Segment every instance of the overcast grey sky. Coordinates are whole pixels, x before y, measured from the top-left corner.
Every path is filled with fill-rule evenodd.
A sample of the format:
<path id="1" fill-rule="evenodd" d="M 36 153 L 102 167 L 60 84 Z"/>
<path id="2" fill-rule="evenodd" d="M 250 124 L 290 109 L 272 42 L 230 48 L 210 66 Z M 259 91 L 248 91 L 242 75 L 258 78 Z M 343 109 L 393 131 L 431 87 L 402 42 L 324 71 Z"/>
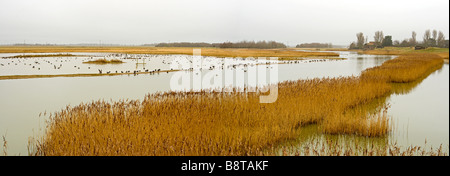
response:
<path id="1" fill-rule="evenodd" d="M 0 44 L 21 43 L 54 43 L 58 44 L 73 43 L 98 43 L 135 44 L 166 42 L 216 42 L 250 40 L 273 40 L 292 45 L 309 42 L 329 42 L 340 45 L 347 45 L 356 39 L 356 32 L 362 32 L 372 40 L 375 31 L 382 30 L 385 35 L 392 35 L 394 40 L 400 40 L 410 37 L 412 30 L 417 31 L 419 41 L 426 29 L 435 29 L 443 31 L 447 39 L 449 35 L 449 0 L 379 0 L 375 1 L 353 0 L 254 0 L 119 0 L 0 0 Z"/>

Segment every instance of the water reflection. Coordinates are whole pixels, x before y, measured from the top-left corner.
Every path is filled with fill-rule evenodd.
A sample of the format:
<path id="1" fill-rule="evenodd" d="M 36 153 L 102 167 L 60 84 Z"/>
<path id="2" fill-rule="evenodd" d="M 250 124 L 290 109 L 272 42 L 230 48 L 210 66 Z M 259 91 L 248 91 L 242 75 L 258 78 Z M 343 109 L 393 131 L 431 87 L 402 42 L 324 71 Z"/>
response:
<path id="1" fill-rule="evenodd" d="M 389 115 L 393 116 L 395 120 L 396 130 L 391 138 L 404 146 L 415 145 L 425 146 L 425 141 L 427 141 L 427 145 L 437 147 L 441 144 L 448 148 L 449 143 L 449 65 L 445 65 L 437 71 L 432 73 L 427 77 L 407 85 L 396 85 L 396 92 L 389 97 L 389 103 L 392 105 L 389 111 Z"/>
<path id="2" fill-rule="evenodd" d="M 319 125 L 311 125 L 304 127 L 300 130 L 302 135 L 295 139 L 287 141 L 274 148 L 272 147 L 267 148 L 264 152 L 269 155 L 315 155 L 319 153 L 331 155 L 337 155 L 338 152 L 340 155 L 344 155 L 344 151 L 363 152 L 366 150 L 376 149 L 380 149 L 382 151 L 388 152 L 386 148 L 390 142 L 388 136 L 380 137 L 371 137 L 371 138 L 355 135 L 337 135 L 321 134 Z M 359 153 L 359 155 L 363 155 L 363 153 Z"/>

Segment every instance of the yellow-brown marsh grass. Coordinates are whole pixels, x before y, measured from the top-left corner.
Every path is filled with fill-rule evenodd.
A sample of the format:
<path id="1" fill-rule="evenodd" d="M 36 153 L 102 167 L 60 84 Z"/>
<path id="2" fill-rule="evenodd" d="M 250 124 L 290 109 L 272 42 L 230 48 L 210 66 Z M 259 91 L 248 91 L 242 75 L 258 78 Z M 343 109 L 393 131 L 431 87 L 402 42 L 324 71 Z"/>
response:
<path id="1" fill-rule="evenodd" d="M 399 83 L 405 83 L 414 81 L 427 74 L 428 72 L 436 70 L 436 67 L 441 67 L 444 61 L 439 55 L 422 53 L 420 54 L 410 54 L 402 55 L 395 59 L 386 61 L 380 66 L 374 67 L 366 70 L 362 73 L 361 77 L 369 77 L 372 79 L 382 79 L 388 82 Z"/>
<path id="2" fill-rule="evenodd" d="M 362 108 L 357 108 L 349 112 L 340 113 L 336 113 L 331 115 L 322 122 L 320 126 L 323 133 L 330 134 L 352 134 L 370 137 L 377 137 L 387 135 L 390 129 L 390 119 L 387 114 L 387 108 L 382 112 L 373 114 L 369 113 L 366 109 Z"/>
<path id="3" fill-rule="evenodd" d="M 40 57 L 74 57 L 78 55 L 69 54 L 65 54 L 59 53 L 61 54 L 47 54 L 31 55 L 18 55 L 7 57 L 3 57 L 6 58 L 23 58 Z"/>
<path id="4" fill-rule="evenodd" d="M 83 63 L 88 64 L 120 64 L 124 63 L 124 62 L 118 59 L 113 59 L 109 60 L 105 59 L 98 59 L 96 60 L 83 62 Z"/>
<path id="5" fill-rule="evenodd" d="M 402 56 L 398 58 L 402 62 L 394 61 L 384 64 L 378 68 L 368 70 L 359 77 L 347 77 L 289 81 L 279 83 L 278 100 L 273 104 L 259 104 L 259 93 L 244 93 L 235 91 L 230 93 L 210 92 L 170 92 L 147 95 L 143 101 L 126 101 L 110 102 L 98 101 L 67 108 L 53 114 L 49 121 L 46 134 L 37 140 L 34 147 L 33 155 L 216 155 L 264 155 L 263 151 L 280 143 L 298 136 L 303 126 L 310 124 L 318 124 L 324 133 L 339 134 L 356 134 L 364 136 L 382 136 L 388 134 L 390 126 L 388 119 L 384 114 L 372 116 L 364 111 L 358 113 L 357 107 L 368 103 L 391 92 L 390 83 L 399 81 L 388 76 L 384 76 L 383 71 L 388 74 L 397 73 L 409 77 L 404 80 L 409 80 L 415 77 L 400 72 L 424 74 L 424 70 L 437 69 L 435 60 L 443 60 L 439 57 L 425 54 L 418 56 Z M 404 68 L 409 65 L 409 69 Z"/>
<path id="6" fill-rule="evenodd" d="M 370 50 L 354 50 L 356 51 L 360 54 L 380 55 L 400 55 L 409 54 L 422 53 L 435 54 L 440 56 L 444 58 L 444 59 L 449 58 L 449 49 L 447 48 L 439 48 L 431 47 L 426 49 L 420 50 L 415 50 L 414 47 L 385 47 L 385 48 Z"/>
<path id="7" fill-rule="evenodd" d="M 295 137 L 298 128 L 306 124 L 317 123 L 336 111 L 369 101 L 373 97 L 383 96 L 389 90 L 387 86 L 377 85 L 379 83 L 364 82 L 355 77 L 346 78 L 303 80 L 283 83 L 279 85 L 279 91 L 278 100 L 271 104 L 259 104 L 259 95 L 235 92 L 228 94 L 200 92 L 176 93 L 172 92 L 148 95 L 143 102 L 134 101 L 106 102 L 95 102 L 66 109 L 53 115 L 44 143 L 39 147 L 42 155 L 258 155 L 264 147 Z M 359 88 L 358 93 L 351 92 L 354 88 Z"/>

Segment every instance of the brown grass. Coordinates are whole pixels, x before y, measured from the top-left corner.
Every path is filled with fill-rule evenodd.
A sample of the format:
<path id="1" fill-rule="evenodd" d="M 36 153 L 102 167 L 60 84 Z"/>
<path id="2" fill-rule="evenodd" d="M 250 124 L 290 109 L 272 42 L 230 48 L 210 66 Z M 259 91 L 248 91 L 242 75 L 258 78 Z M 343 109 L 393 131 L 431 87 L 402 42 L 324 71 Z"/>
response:
<path id="1" fill-rule="evenodd" d="M 106 60 L 108 59 L 98 59 L 96 60 L 83 62 L 83 63 L 88 64 L 120 64 L 124 63 L 124 62 L 118 59 Z"/>
<path id="2" fill-rule="evenodd" d="M 368 77 L 372 79 L 381 79 L 386 80 L 389 82 L 398 83 L 402 83 L 411 82 L 418 79 L 429 72 L 436 70 L 436 67 L 441 67 L 443 63 L 442 57 L 434 54 L 409 54 L 403 55 L 395 59 L 384 62 L 381 66 L 379 66 L 365 70 L 360 77 Z"/>
<path id="3" fill-rule="evenodd" d="M 296 50 L 303 50 L 318 51 L 348 51 L 348 48 L 289 48 L 287 49 Z"/>
<path id="4" fill-rule="evenodd" d="M 279 83 L 278 100 L 271 104 L 259 104 L 259 93 L 244 93 L 235 91 L 230 93 L 210 92 L 170 92 L 147 95 L 143 101 L 126 101 L 110 102 L 98 101 L 67 108 L 51 115 L 46 134 L 35 143 L 33 155 L 188 155 L 264 155 L 264 150 L 280 143 L 297 137 L 304 126 L 310 124 L 318 124 L 322 132 L 333 134 L 354 134 L 373 137 L 387 135 L 390 129 L 389 121 L 384 113 L 372 115 L 364 111 L 358 112 L 358 106 L 363 105 L 392 92 L 390 82 L 407 81 L 436 68 L 442 58 L 427 54 L 401 56 L 394 61 L 364 72 L 361 77 L 349 77 L 288 81 Z M 398 73 L 406 78 L 387 76 L 393 73 Z"/>
<path id="5" fill-rule="evenodd" d="M 5 58 L 24 58 L 39 57 L 74 57 L 78 55 L 68 54 L 45 54 L 43 55 L 18 55 L 7 57 L 2 57 Z"/>
<path id="6" fill-rule="evenodd" d="M 321 129 L 323 133 L 330 134 L 352 134 L 370 137 L 377 137 L 387 135 L 390 129 L 390 119 L 387 115 L 387 107 L 383 112 L 372 114 L 368 112 L 365 108 L 358 108 L 349 112 L 332 114 L 321 123 Z"/>
<path id="7" fill-rule="evenodd" d="M 398 55 L 423 53 L 434 54 L 438 55 L 445 59 L 445 58 L 449 59 L 449 49 L 447 48 L 437 48 L 431 47 L 426 49 L 420 50 L 415 50 L 414 47 L 385 47 L 385 48 L 370 50 L 353 50 L 351 51 L 356 51 L 360 54 L 382 55 Z"/>
<path id="8" fill-rule="evenodd" d="M 389 90 L 376 83 L 362 82 L 356 77 L 346 78 L 303 80 L 283 83 L 279 85 L 279 93 L 278 100 L 272 104 L 260 104 L 258 95 L 235 92 L 230 94 L 200 92 L 176 93 L 172 92 L 148 95 L 143 102 L 133 101 L 106 102 L 100 101 L 81 105 L 61 111 L 52 117 L 47 137 L 40 149 L 40 155 L 252 155 L 259 154 L 265 146 L 295 137 L 297 133 L 297 129 L 303 125 L 314 123 L 318 123 L 335 111 L 348 108 L 369 101 L 371 97 L 383 96 Z M 351 93 L 353 88 L 360 88 L 360 94 Z M 373 90 L 373 93 L 362 89 Z"/>
<path id="9" fill-rule="evenodd" d="M 357 53 L 360 54 L 377 55 L 401 55 L 406 53 L 408 51 L 396 50 L 382 49 L 379 49 L 375 50 L 358 50 Z"/>

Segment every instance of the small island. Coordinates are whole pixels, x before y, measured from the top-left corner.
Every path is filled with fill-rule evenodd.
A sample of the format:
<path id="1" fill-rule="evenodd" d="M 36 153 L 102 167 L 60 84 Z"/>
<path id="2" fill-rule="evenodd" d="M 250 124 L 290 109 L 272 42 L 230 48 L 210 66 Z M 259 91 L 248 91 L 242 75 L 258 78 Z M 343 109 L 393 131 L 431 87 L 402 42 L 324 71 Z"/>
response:
<path id="1" fill-rule="evenodd" d="M 109 60 L 105 59 L 97 59 L 97 60 L 82 62 L 85 64 L 119 64 L 126 63 L 118 59 L 113 59 Z"/>

